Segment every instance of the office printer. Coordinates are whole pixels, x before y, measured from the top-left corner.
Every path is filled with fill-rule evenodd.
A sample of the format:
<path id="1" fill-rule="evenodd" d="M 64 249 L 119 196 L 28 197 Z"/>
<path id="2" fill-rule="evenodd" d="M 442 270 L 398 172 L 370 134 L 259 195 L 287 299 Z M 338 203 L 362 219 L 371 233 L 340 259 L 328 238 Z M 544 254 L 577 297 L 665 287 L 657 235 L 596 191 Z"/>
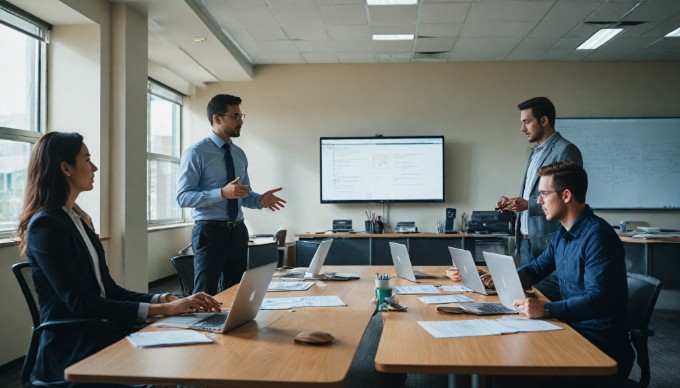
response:
<path id="1" fill-rule="evenodd" d="M 465 231 L 469 233 L 482 234 L 504 234 L 513 235 L 514 231 L 516 215 L 514 212 L 506 210 L 501 212 L 493 210 L 495 211 L 473 211 Z"/>

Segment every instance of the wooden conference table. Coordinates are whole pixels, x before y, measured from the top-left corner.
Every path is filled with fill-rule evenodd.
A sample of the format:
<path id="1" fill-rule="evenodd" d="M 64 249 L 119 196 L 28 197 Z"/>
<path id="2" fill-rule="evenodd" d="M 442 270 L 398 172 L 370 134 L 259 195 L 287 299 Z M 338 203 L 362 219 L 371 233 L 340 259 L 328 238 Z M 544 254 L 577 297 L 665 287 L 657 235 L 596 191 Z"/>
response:
<path id="1" fill-rule="evenodd" d="M 342 386 L 352 361 L 375 307 L 373 301 L 375 272 L 394 274 L 393 266 L 324 266 L 325 271 L 353 272 L 360 275 L 362 279 L 343 282 L 325 281 L 304 293 L 296 292 L 268 293 L 268 297 L 285 297 L 306 295 L 337 295 L 346 303 L 346 307 L 320 308 L 303 308 L 292 310 L 261 310 L 255 320 L 226 334 L 207 334 L 215 340 L 215 344 L 139 349 L 123 340 L 67 368 L 65 373 L 67 381 L 98 383 L 136 383 L 178 385 L 258 387 L 263 386 L 294 386 L 305 385 Z M 409 306 L 407 312 L 383 312 L 384 327 L 375 361 L 376 369 L 383 372 L 405 372 L 447 374 L 605 375 L 615 373 L 616 363 L 565 324 L 557 322 L 564 330 L 548 332 L 450 339 L 435 339 L 417 324 L 417 320 L 473 319 L 477 316 L 443 314 L 436 312 L 435 305 L 426 305 L 412 296 L 400 296 L 400 301 Z M 336 338 L 331 346 L 311 346 L 294 344 L 293 337 L 304 329 L 330 332 Z M 236 286 L 216 296 L 226 306 L 230 305 Z M 416 267 L 427 272 L 443 274 L 445 267 Z M 487 300 L 496 298 L 466 293 L 473 299 Z M 455 284 L 447 279 L 436 279 L 439 284 Z M 400 279 L 392 279 L 392 285 L 409 283 Z M 143 330 L 164 330 L 149 326 Z"/>
<path id="2" fill-rule="evenodd" d="M 399 295 L 399 303 L 408 305 L 408 314 L 393 312 L 383 312 L 384 327 L 375 360 L 375 368 L 382 372 L 418 373 L 460 375 L 533 375 L 537 376 L 610 375 L 616 373 L 616 362 L 566 324 L 553 319 L 547 320 L 565 329 L 564 330 L 492 336 L 485 336 L 436 339 L 419 326 L 417 321 L 429 321 L 475 319 L 496 319 L 500 316 L 488 316 L 482 317 L 465 314 L 446 314 L 437 312 L 435 306 L 422 303 L 413 295 Z M 485 296 L 473 293 L 464 294 L 476 301 L 497 301 L 497 297 Z M 392 280 L 393 285 L 408 285 L 413 283 L 400 279 Z M 470 382 L 463 379 L 464 386 Z M 537 297 L 543 298 L 536 290 Z"/>

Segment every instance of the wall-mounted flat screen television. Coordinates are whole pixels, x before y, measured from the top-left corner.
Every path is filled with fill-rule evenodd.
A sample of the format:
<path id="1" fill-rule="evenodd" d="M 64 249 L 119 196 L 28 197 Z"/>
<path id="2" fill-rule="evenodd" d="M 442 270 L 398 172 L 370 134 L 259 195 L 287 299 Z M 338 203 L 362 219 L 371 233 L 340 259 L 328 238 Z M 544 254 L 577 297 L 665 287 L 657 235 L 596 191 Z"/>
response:
<path id="1" fill-rule="evenodd" d="M 320 137 L 320 203 L 393 202 L 444 202 L 444 136 L 405 136 L 402 137 Z"/>

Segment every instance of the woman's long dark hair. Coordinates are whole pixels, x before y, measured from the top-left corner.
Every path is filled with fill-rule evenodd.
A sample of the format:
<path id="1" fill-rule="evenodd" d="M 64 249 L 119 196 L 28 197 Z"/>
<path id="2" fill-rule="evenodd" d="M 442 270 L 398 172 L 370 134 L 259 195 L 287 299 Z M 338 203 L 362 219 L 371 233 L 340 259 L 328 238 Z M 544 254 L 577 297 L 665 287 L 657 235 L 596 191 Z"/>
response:
<path id="1" fill-rule="evenodd" d="M 83 138 L 81 134 L 70 132 L 51 132 L 42 136 L 35 144 L 29 160 L 28 170 L 23 208 L 17 231 L 20 242 L 20 248 L 22 255 L 25 251 L 26 245 L 26 233 L 27 227 L 33 215 L 42 210 L 52 210 L 62 207 L 66 202 L 70 193 L 70 188 L 65 176 L 61 170 L 61 163 L 65 162 L 71 165 L 75 165 L 77 156 L 83 145 Z"/>

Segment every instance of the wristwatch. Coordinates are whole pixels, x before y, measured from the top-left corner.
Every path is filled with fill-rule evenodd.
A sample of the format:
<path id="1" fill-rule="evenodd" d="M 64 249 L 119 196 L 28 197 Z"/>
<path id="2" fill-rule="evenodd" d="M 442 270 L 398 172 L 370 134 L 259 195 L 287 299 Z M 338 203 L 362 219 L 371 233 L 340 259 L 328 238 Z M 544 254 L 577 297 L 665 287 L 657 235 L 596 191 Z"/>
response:
<path id="1" fill-rule="evenodd" d="M 550 315 L 549 308 L 547 304 L 545 304 L 544 307 L 544 316 L 546 317 L 550 317 Z"/>

